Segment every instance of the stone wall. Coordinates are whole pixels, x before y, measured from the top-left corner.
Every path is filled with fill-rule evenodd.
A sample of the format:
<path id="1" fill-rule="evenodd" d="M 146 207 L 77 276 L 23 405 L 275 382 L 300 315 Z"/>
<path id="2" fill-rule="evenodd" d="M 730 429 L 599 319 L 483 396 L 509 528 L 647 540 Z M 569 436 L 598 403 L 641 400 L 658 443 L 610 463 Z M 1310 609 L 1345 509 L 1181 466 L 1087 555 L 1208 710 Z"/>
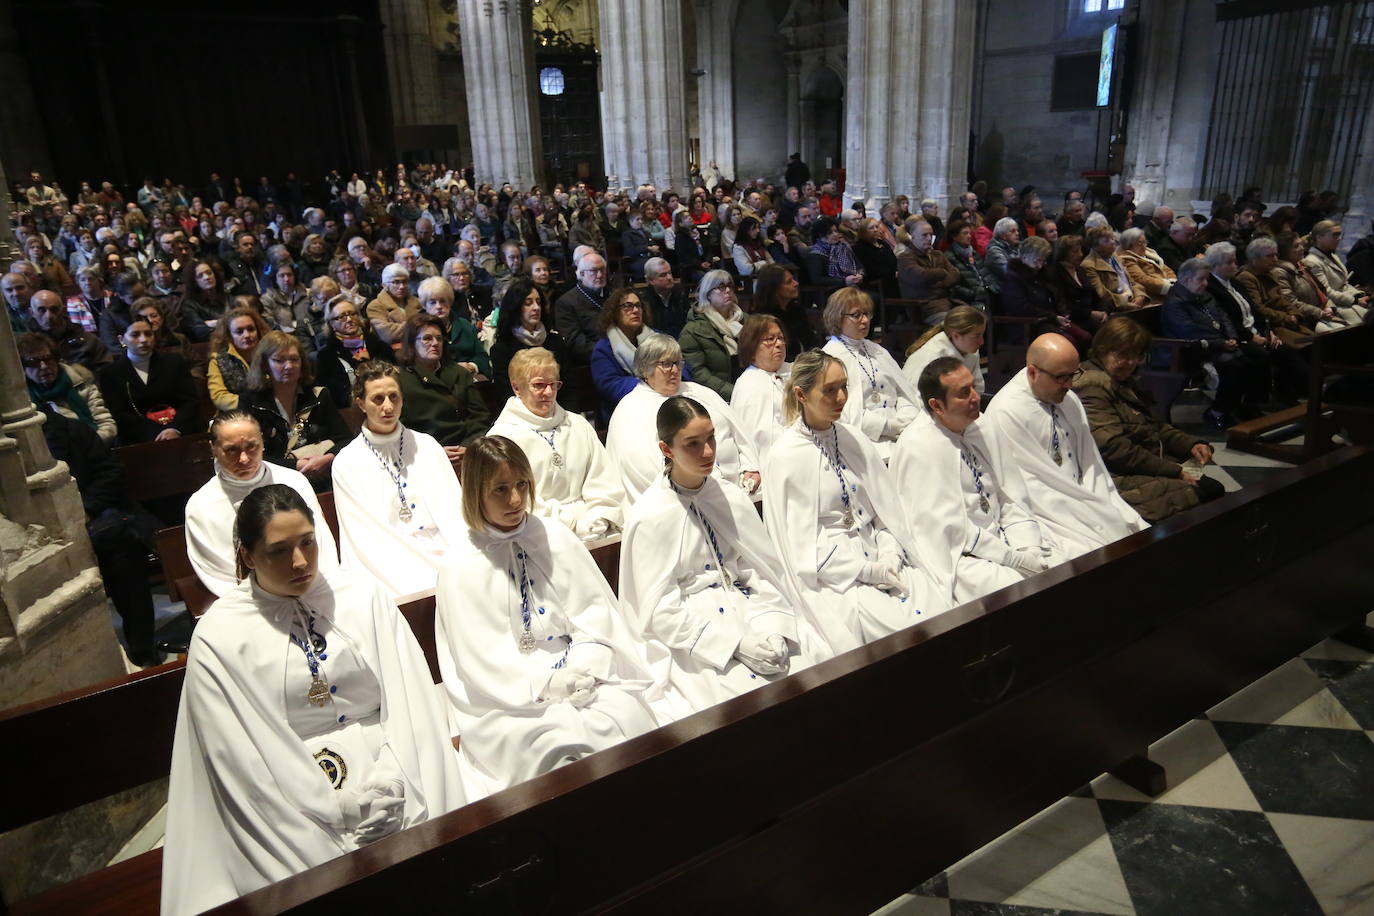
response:
<path id="1" fill-rule="evenodd" d="M 788 150 L 788 91 L 785 55 L 787 48 L 771 10 L 769 0 L 742 0 L 734 26 L 733 62 L 735 161 L 735 173 L 742 182 L 760 176 L 778 183 L 786 165 L 788 154 L 797 150 Z"/>

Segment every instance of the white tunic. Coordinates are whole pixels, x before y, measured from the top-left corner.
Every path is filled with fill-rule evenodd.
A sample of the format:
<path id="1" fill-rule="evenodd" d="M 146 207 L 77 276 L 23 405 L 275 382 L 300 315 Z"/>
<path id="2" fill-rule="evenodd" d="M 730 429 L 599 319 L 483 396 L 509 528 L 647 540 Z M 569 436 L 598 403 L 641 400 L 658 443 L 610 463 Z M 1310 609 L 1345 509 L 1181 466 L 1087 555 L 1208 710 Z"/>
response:
<path id="1" fill-rule="evenodd" d="M 751 500 L 739 489 L 709 476 L 696 491 L 675 487 L 663 473 L 632 508 L 620 554 L 619 596 L 633 632 L 647 642 L 654 679 L 685 698 L 693 713 L 787 675 L 756 675 L 733 654 L 745 634 L 785 636 L 790 648 L 789 674 L 833 655 L 809 619 L 810 612 L 790 584 Z"/>
<path id="2" fill-rule="evenodd" d="M 1015 569 L 987 557 L 1008 549 L 1031 548 L 1038 557 L 1043 543 L 1039 525 L 1024 509 L 1024 491 L 1014 467 L 1008 475 L 995 447 L 975 420 L 962 435 L 951 433 L 925 410 L 898 438 L 890 468 L 912 520 L 912 530 L 945 597 L 957 606 L 1022 580 L 1022 575 Z M 993 550 L 984 540 L 994 541 Z"/>
<path id="3" fill-rule="evenodd" d="M 947 334 L 942 331 L 936 334 L 918 349 L 908 356 L 902 370 L 911 387 L 917 390 L 920 374 L 928 364 L 941 357 L 951 357 L 960 360 L 972 373 L 975 390 L 980 394 L 984 393 L 985 383 L 981 365 L 981 357 L 978 351 L 967 354 L 961 353 L 955 346 Z"/>
<path id="4" fill-rule="evenodd" d="M 633 502 L 663 473 L 664 459 L 658 446 L 657 411 L 667 398 L 641 381 L 616 407 L 609 424 L 606 444 L 611 463 L 618 468 L 629 501 Z M 742 421 L 732 408 L 714 391 L 693 382 L 682 382 L 679 394 L 697 401 L 707 410 L 715 427 L 717 472 L 726 480 L 737 483 L 745 471 L 761 471 L 761 466 L 752 441 Z"/>
<path id="5" fill-rule="evenodd" d="M 823 347 L 824 352 L 836 357 L 844 363 L 848 378 L 848 398 L 840 419 L 844 423 L 861 431 L 875 445 L 883 462 L 889 461 L 894 441 L 918 413 L 919 396 L 890 354 L 880 345 L 871 341 L 832 336 Z"/>
<path id="6" fill-rule="evenodd" d="M 613 593 L 585 548 L 566 527 L 529 516 L 515 532 L 470 531 L 467 545 L 440 575 L 436 595 L 436 645 L 442 677 L 461 736 L 460 751 L 499 790 L 658 727 L 658 722 L 649 705 L 651 680 L 639 648 L 624 625 Z M 562 668 L 588 670 L 597 680 L 594 700 L 582 708 L 547 694 L 552 675 Z M 519 649 L 527 615 L 534 648 L 527 653 Z"/>
<path id="7" fill-rule="evenodd" d="M 837 653 L 927 619 L 951 606 L 936 586 L 898 500 L 894 482 L 872 442 L 853 428 L 838 422 L 828 431 L 814 433 L 798 421 L 775 443 L 768 474 L 764 481 L 764 517 L 768 533 L 804 598 L 817 610 L 823 636 Z M 872 584 L 874 569 L 898 565 L 907 595 L 900 596 Z M 846 524 L 840 477 L 849 499 L 852 524 Z M 839 474 L 833 459 L 836 442 L 840 453 Z"/>
<path id="8" fill-rule="evenodd" d="M 750 437 L 761 464 L 766 467 L 772 444 L 785 430 L 783 404 L 787 380 L 791 371 L 791 365 L 785 362 L 777 372 L 768 372 L 756 366 L 747 367 L 735 382 L 730 403 Z"/>
<path id="9" fill-rule="evenodd" d="M 600 537 L 623 526 L 624 490 L 600 440 L 592 426 L 580 415 L 568 412 L 556 403 L 550 418 L 540 417 L 527 409 L 518 398 L 511 397 L 488 434 L 508 437 L 519 446 L 529 460 L 534 473 L 537 500 L 533 512 L 540 517 L 557 519 L 583 539 Z"/>
<path id="10" fill-rule="evenodd" d="M 319 550 L 319 566 L 322 573 L 327 574 L 338 569 L 338 550 L 333 535 L 322 514 L 318 500 L 309 481 L 299 472 L 263 461 L 258 476 L 246 482 L 228 475 L 215 463 L 216 474 L 189 498 L 185 512 L 185 533 L 187 556 L 201 583 L 215 596 L 223 596 L 238 585 L 233 533 L 238 508 L 250 492 L 262 486 L 281 484 L 289 486 L 300 494 L 313 513 Z"/>
<path id="11" fill-rule="evenodd" d="M 314 866 L 358 847 L 353 831 L 360 817 L 357 796 L 365 774 L 404 781 L 404 827 L 441 815 L 465 803 L 444 710 L 421 651 L 408 625 L 376 588 L 337 571 L 318 577 L 299 602 L 316 615 L 316 630 L 327 642 L 320 665 L 323 679 L 338 689 L 321 708 L 313 707 L 305 697 L 311 677 L 303 650 L 290 639 L 297 601 L 262 592 L 251 577 L 220 598 L 198 624 L 192 636 L 178 716 L 172 762 L 162 886 L 163 913 L 197 913 Z M 335 789 L 312 753 L 324 746 L 343 757 L 348 774 Z"/>
<path id="12" fill-rule="evenodd" d="M 339 522 L 342 562 L 345 568 L 372 575 L 393 600 L 433 588 L 440 568 L 452 554 L 452 547 L 465 541 L 466 527 L 461 514 L 462 495 L 458 479 L 444 450 L 433 438 L 398 424 L 396 431 L 381 437 L 364 426 L 362 433 L 340 451 L 332 465 L 336 510 Z M 412 517 L 407 522 L 401 518 L 401 492 Z"/>
<path id="13" fill-rule="evenodd" d="M 1092 437 L 1085 412 L 1075 392 L 1069 391 L 1061 405 L 1049 405 L 1038 400 L 1030 390 L 1027 372 L 1024 368 L 998 392 L 981 423 L 997 437 L 1001 451 L 1020 472 L 1028 495 L 1028 510 L 1058 546 L 1063 559 L 1070 559 L 1148 527 L 1148 523 L 1121 498 Z M 1053 462 L 1055 433 L 1060 439 L 1060 463 Z"/>

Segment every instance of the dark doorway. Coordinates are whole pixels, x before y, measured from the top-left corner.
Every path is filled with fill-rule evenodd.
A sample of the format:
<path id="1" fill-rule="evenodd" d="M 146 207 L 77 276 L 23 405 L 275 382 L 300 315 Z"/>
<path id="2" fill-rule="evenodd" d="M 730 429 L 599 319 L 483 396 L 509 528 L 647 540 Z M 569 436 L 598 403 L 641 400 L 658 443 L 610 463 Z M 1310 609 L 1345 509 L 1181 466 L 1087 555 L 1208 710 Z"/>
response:
<path id="1" fill-rule="evenodd" d="M 540 122 L 544 156 L 543 183 L 546 188 L 558 183 L 569 185 L 581 180 L 596 187 L 604 187 L 605 183 L 596 53 L 591 46 L 573 42 L 566 33 L 546 30 L 535 34 L 536 87 L 538 91 Z"/>
<path id="2" fill-rule="evenodd" d="M 838 74 L 828 67 L 821 66 L 811 73 L 804 84 L 801 99 L 801 127 L 803 159 L 809 164 L 815 176 L 828 175 L 835 170 L 842 168 L 843 116 L 844 85 Z"/>

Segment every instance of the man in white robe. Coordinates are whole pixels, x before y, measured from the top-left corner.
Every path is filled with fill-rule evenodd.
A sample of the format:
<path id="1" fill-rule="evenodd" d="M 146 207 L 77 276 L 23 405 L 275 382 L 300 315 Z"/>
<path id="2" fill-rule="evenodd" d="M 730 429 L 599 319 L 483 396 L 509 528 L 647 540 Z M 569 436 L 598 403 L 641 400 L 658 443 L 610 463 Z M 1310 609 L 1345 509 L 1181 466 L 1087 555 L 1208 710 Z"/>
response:
<path id="1" fill-rule="evenodd" d="M 1028 495 L 1028 508 L 1067 560 L 1091 551 L 1149 526 L 1120 496 L 1093 439 L 1084 408 L 1071 387 L 1080 365 L 1076 349 L 1068 339 L 1053 332 L 1039 336 L 1028 349 L 1027 366 L 996 394 L 983 422 L 998 440 L 1005 464 L 1019 469 Z"/>
<path id="2" fill-rule="evenodd" d="M 980 400 L 972 373 L 960 359 L 940 356 L 924 368 L 917 384 L 926 409 L 900 434 L 893 452 L 891 469 L 913 520 L 912 530 L 930 564 L 930 571 L 947 598 L 955 605 L 974 600 L 1046 569 L 1049 550 L 1043 543 L 1039 524 L 1025 511 L 1021 480 L 1013 467 L 1007 475 L 994 447 L 979 428 Z"/>

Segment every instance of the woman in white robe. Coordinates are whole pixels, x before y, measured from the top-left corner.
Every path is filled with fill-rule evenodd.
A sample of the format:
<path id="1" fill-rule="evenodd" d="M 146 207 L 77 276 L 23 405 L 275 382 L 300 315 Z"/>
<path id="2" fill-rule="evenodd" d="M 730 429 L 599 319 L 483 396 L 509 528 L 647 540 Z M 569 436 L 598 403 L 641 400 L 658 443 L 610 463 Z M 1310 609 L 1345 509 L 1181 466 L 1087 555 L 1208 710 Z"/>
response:
<path id="1" fill-rule="evenodd" d="M 461 737 L 460 751 L 497 791 L 656 728 L 659 722 L 649 704 L 651 679 L 639 648 L 624 625 L 614 595 L 588 552 L 565 526 L 528 514 L 536 494 L 529 462 L 510 439 L 488 436 L 470 444 L 464 458 L 463 513 L 469 527 L 467 546 L 440 575 L 436 596 L 436 646 L 442 678 Z"/>
<path id="2" fill-rule="evenodd" d="M 641 381 L 617 406 L 609 425 L 606 443 L 609 458 L 619 471 L 629 501 L 633 502 L 657 479 L 662 469 L 662 455 L 657 446 L 656 419 L 658 409 L 667 398 L 681 394 L 700 402 L 711 415 L 717 438 L 716 468 L 723 479 L 739 485 L 750 495 L 759 488 L 761 465 L 747 428 L 732 408 L 716 392 L 695 383 L 681 381 L 682 355 L 678 342 L 665 335 L 655 333 L 642 336 L 635 354 L 635 370 Z"/>
<path id="3" fill-rule="evenodd" d="M 859 431 L 840 421 L 850 385 L 840 360 L 815 349 L 801 355 L 793 364 L 786 405 L 790 426 L 773 448 L 763 501 L 766 530 L 805 600 L 816 609 L 823 636 L 836 654 L 927 619 L 948 608 L 918 551 L 891 477 L 874 444 Z"/>
<path id="4" fill-rule="evenodd" d="M 987 326 L 987 317 L 983 312 L 970 306 L 956 306 L 947 313 L 942 323 L 924 334 L 912 347 L 901 371 L 914 390 L 917 386 L 920 376 L 926 365 L 939 357 L 952 357 L 958 359 L 968 367 L 973 377 L 975 390 L 983 396 L 985 389 L 980 350 L 983 345 Z"/>
<path id="5" fill-rule="evenodd" d="M 235 515 L 244 498 L 256 488 L 274 484 L 284 484 L 299 492 L 316 518 L 321 520 L 317 534 L 320 567 L 327 573 L 338 568 L 338 552 L 333 535 L 320 513 L 318 500 L 309 481 L 298 471 L 263 461 L 263 439 L 258 421 L 249 412 L 236 410 L 218 415 L 210 424 L 211 446 L 216 474 L 189 498 L 185 511 L 185 535 L 187 556 L 201 583 L 215 596 L 222 596 L 237 586 L 233 532 Z"/>
<path id="6" fill-rule="evenodd" d="M 900 434 L 917 416 L 919 397 L 897 363 L 884 347 L 867 339 L 873 317 L 873 301 L 869 295 L 856 287 L 845 287 L 830 295 L 824 311 L 824 324 L 830 336 L 822 350 L 840 360 L 844 366 L 848 382 L 848 392 L 841 421 L 859 431 L 873 443 L 884 463 L 889 460 L 894 442 Z"/>
<path id="7" fill-rule="evenodd" d="M 465 804 L 444 710 L 420 648 L 405 621 L 375 586 L 340 571 L 319 575 L 317 530 L 306 502 L 292 487 L 272 485 L 255 490 L 241 504 L 236 523 L 242 545 L 237 554 L 246 577 L 199 621 L 190 644 L 173 748 L 162 886 L 162 913 L 199 913 Z"/>
<path id="8" fill-rule="evenodd" d="M 583 416 L 566 411 L 557 402 L 557 392 L 561 385 L 559 365 L 551 352 L 541 347 L 519 350 L 511 360 L 508 373 L 515 396 L 510 398 L 489 433 L 509 438 L 519 446 L 530 462 L 540 500 L 531 510 L 534 515 L 560 521 L 582 540 L 600 539 L 622 527 L 625 496 L 621 481 L 593 427 Z"/>
<path id="9" fill-rule="evenodd" d="M 344 568 L 372 576 L 393 600 L 435 588 L 438 571 L 453 554 L 453 548 L 467 539 L 460 513 L 461 493 L 456 473 L 444 448 L 431 436 L 407 428 L 399 422 L 403 401 L 398 381 L 400 370 L 393 364 L 372 360 L 356 368 L 354 386 L 355 403 L 367 416 L 361 434 L 338 453 L 333 465 L 333 484 L 340 531 L 341 560 Z"/>
<path id="10" fill-rule="evenodd" d="M 784 432 L 783 405 L 787 378 L 792 367 L 784 361 L 787 347 L 787 338 L 779 318 L 770 314 L 757 313 L 748 318 L 739 336 L 739 359 L 748 366 L 735 382 L 730 403 L 751 438 L 761 465 L 766 466 L 773 442 Z"/>
<path id="11" fill-rule="evenodd" d="M 706 408 L 685 396 L 665 400 L 655 422 L 668 467 L 632 508 L 620 554 L 620 600 L 634 632 L 648 644 L 650 662 L 657 681 L 687 700 L 694 713 L 804 668 L 833 654 L 808 619 L 809 611 L 789 582 L 750 499 L 714 475 L 714 428 Z"/>

